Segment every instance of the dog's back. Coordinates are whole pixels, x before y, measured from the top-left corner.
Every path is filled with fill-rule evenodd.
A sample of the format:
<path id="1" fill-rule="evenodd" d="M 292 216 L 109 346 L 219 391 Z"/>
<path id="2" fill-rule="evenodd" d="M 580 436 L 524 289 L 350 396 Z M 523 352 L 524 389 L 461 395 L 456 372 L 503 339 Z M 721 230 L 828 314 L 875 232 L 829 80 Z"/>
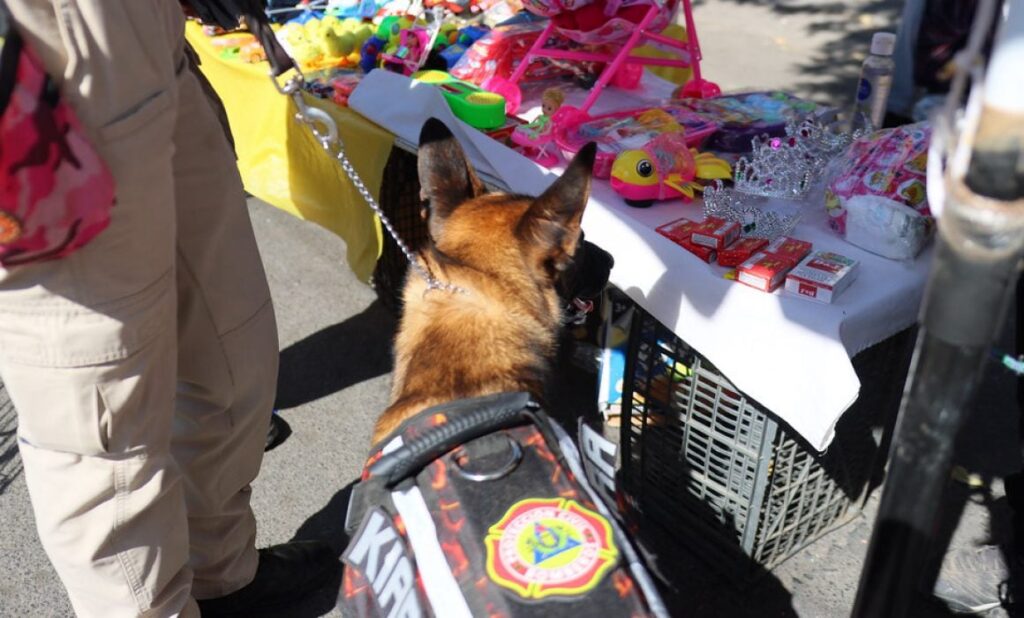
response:
<path id="1" fill-rule="evenodd" d="M 406 418 L 432 405 L 462 398 L 508 391 L 527 391 L 540 398 L 562 315 L 555 283 L 575 253 L 580 236 L 580 221 L 588 198 L 594 155 L 593 147 L 586 148 L 540 198 L 486 193 L 452 134 L 441 122 L 431 119 L 421 133 L 419 176 L 425 197 L 429 200 L 428 224 L 430 239 L 420 257 L 421 263 L 434 277 L 459 288 L 459 292 L 428 290 L 426 282 L 412 272 L 406 285 L 404 313 L 395 345 L 395 377 L 391 404 L 375 426 L 374 444 L 388 435 Z"/>

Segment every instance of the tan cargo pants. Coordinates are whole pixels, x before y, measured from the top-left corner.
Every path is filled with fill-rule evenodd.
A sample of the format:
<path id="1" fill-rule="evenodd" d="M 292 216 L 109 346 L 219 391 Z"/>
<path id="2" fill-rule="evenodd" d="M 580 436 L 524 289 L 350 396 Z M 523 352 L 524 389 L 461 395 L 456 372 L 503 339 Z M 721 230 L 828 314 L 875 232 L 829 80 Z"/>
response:
<path id="1" fill-rule="evenodd" d="M 41 542 L 65 585 L 77 614 L 101 617 L 199 615 L 193 600 L 228 594 L 250 582 L 256 570 L 255 521 L 249 505 L 250 483 L 258 472 L 276 385 L 278 347 L 272 306 L 233 155 L 211 105 L 183 58 L 183 15 L 176 0 L 7 0 L 18 28 L 61 86 L 117 181 L 111 225 L 89 245 L 65 259 L 0 270 L 0 374 L 18 411 L 20 448 Z"/>

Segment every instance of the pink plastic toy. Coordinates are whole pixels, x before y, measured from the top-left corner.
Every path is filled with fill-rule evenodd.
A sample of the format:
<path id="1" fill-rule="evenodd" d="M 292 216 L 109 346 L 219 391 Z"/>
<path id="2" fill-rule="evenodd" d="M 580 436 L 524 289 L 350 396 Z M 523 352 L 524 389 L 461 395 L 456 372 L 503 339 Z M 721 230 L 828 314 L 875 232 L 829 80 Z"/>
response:
<path id="1" fill-rule="evenodd" d="M 524 7 L 533 13 L 550 18 L 549 23 L 508 80 L 496 75 L 483 84 L 483 88 L 506 96 L 508 113 L 513 114 L 518 110 L 522 97 L 519 85 L 532 61 L 538 58 L 607 63 L 580 109 L 585 115 L 608 83 L 627 88 L 635 87 L 639 82 L 643 66 L 692 67 L 693 79 L 686 86 L 687 93 L 701 98 L 720 95 L 718 86 L 701 78 L 700 49 L 691 7 L 691 0 L 682 0 L 686 24 L 687 42 L 682 42 L 660 34 L 672 19 L 678 0 L 525 0 Z M 630 57 L 632 50 L 649 41 L 684 52 L 685 59 Z M 608 52 L 568 50 L 547 47 L 547 42 L 555 33 L 579 43 L 606 47 Z"/>
<path id="2" fill-rule="evenodd" d="M 398 46 L 393 54 L 381 54 L 381 66 L 386 69 L 401 73 L 407 76 L 419 70 L 425 61 L 429 52 L 430 34 L 425 28 L 415 27 L 411 29 L 401 31 Z"/>
<path id="3" fill-rule="evenodd" d="M 615 191 L 624 197 L 628 205 L 642 208 L 650 206 L 654 201 L 681 198 L 687 202 L 692 200 L 696 193 L 703 190 L 702 180 L 725 179 L 731 178 L 731 167 L 727 162 L 708 153 L 699 153 L 688 146 L 684 137 L 678 133 L 667 133 L 650 141 L 641 148 L 625 151 L 617 156 L 612 167 L 610 184 Z"/>
<path id="4" fill-rule="evenodd" d="M 557 154 L 549 152 L 548 148 L 554 140 L 554 129 L 558 112 L 564 101 L 564 93 L 556 88 L 549 88 L 542 94 L 542 114 L 532 122 L 516 127 L 512 133 L 510 138 L 512 142 L 527 149 L 523 153 L 545 167 L 551 167 L 557 163 L 558 159 Z"/>
<path id="5" fill-rule="evenodd" d="M 593 173 L 595 177 L 604 179 L 609 177 L 613 161 L 623 151 L 642 147 L 655 138 L 666 133 L 682 133 L 686 145 L 693 147 L 699 146 L 707 136 L 715 132 L 718 127 L 717 123 L 678 105 L 669 103 L 658 108 L 645 108 L 616 112 L 591 118 L 580 116 L 558 124 L 554 131 L 554 141 L 562 152 L 569 158 L 590 142 L 596 142 L 598 149 Z"/>

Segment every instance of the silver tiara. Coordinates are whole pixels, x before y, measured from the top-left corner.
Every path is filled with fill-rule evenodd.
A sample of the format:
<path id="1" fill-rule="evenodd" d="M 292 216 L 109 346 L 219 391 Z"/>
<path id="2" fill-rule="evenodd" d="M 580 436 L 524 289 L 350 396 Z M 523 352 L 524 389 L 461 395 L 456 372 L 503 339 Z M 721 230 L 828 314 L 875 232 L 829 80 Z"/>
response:
<path id="1" fill-rule="evenodd" d="M 785 127 L 785 136 L 775 137 L 764 134 L 753 138 L 751 155 L 738 160 L 734 167 L 734 182 L 736 191 L 749 194 L 790 199 L 802 197 L 818 178 L 829 161 L 845 149 L 852 141 L 861 136 L 860 131 L 851 134 L 836 130 L 813 116 L 800 121 L 792 120 Z"/>
<path id="2" fill-rule="evenodd" d="M 770 240 L 790 234 L 800 220 L 800 210 L 796 209 L 788 215 L 765 207 L 763 196 L 740 192 L 724 186 L 719 179 L 704 188 L 704 214 L 740 223 L 742 236 L 747 237 L 764 238 Z"/>

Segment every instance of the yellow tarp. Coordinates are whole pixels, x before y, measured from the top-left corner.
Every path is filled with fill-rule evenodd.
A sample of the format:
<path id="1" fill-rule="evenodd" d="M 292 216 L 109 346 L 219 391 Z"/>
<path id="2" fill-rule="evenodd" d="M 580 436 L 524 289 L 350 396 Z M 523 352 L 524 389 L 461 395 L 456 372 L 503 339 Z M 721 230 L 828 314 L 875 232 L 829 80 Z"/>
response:
<path id="1" fill-rule="evenodd" d="M 224 102 L 233 132 L 240 171 L 246 190 L 251 194 L 300 218 L 315 222 L 343 238 L 347 246 L 347 261 L 359 280 L 368 281 L 381 250 L 381 227 L 379 221 L 333 158 L 324 152 L 306 127 L 295 121 L 295 103 L 277 91 L 269 79 L 267 63 L 249 64 L 220 58 L 218 51 L 196 23 L 189 23 L 185 34 L 201 59 L 201 68 Z M 393 141 L 393 135 L 354 112 L 327 101 L 306 96 L 307 103 L 329 113 L 336 123 L 350 160 L 374 196 L 378 198 L 382 175 Z"/>

